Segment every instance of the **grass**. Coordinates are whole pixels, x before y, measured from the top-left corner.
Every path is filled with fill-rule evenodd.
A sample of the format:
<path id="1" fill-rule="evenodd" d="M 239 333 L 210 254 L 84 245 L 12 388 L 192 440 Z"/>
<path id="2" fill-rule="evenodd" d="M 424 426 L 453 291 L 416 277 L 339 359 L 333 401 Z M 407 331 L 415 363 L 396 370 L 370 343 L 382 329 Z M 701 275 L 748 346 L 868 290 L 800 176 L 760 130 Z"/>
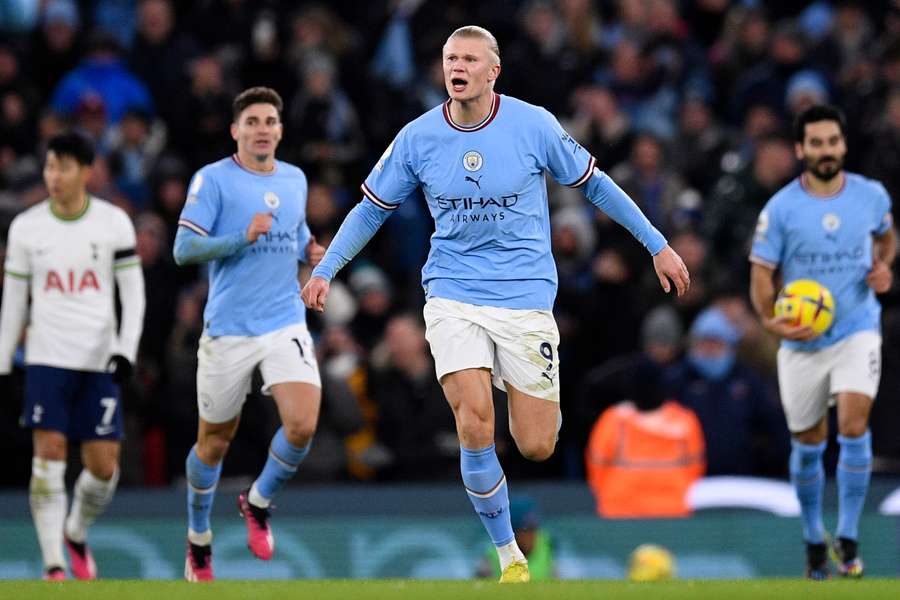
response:
<path id="1" fill-rule="evenodd" d="M 573 600 L 601 598 L 671 600 L 766 598 L 771 599 L 814 597 L 818 600 L 851 598 L 880 599 L 900 599 L 900 579 L 869 579 L 858 581 L 811 582 L 791 579 L 755 579 L 739 581 L 680 581 L 638 584 L 621 581 L 567 581 L 500 586 L 491 582 L 476 581 L 364 580 L 270 581 L 219 581 L 209 584 L 190 584 L 179 581 L 148 581 L 110 580 L 91 582 L 48 583 L 37 581 L 0 581 L 0 599 L 42 600 L 46 599 L 119 600 L 143 599 L 158 600 L 283 600 L 293 598 L 308 598 L 317 600 L 374 599 L 395 598 L 437 600 L 452 599 L 471 600 L 480 599 L 501 600 L 556 599 Z"/>

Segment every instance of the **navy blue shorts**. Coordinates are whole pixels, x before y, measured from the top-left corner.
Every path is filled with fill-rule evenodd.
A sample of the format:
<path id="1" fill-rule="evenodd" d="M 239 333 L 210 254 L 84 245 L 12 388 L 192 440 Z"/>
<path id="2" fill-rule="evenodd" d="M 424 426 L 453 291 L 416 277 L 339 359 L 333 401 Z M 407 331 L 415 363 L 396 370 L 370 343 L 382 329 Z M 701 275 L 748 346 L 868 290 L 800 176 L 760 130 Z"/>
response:
<path id="1" fill-rule="evenodd" d="M 119 389 L 109 373 L 80 371 L 39 365 L 28 365 L 25 374 L 25 407 L 23 416 L 25 427 L 58 431 L 75 440 L 109 439 L 118 440 L 122 438 L 123 422 Z"/>

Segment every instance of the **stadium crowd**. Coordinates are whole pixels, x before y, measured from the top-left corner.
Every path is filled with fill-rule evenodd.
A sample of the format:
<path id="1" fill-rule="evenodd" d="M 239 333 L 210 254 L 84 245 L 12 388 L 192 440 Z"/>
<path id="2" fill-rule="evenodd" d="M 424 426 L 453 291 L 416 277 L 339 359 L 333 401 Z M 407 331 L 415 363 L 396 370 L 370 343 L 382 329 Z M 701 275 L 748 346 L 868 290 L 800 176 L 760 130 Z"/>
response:
<path id="1" fill-rule="evenodd" d="M 136 377 L 127 387 L 123 483 L 162 486 L 183 475 L 183 459 L 196 437 L 195 371 L 207 281 L 204 271 L 174 266 L 172 244 L 190 176 L 197 168 L 234 152 L 229 130 L 233 95 L 251 85 L 272 86 L 285 98 L 285 134 L 278 158 L 301 166 L 309 177 L 308 223 L 324 246 L 361 195 L 357 187 L 402 125 L 444 100 L 440 47 L 453 28 L 474 23 L 490 28 L 500 42 L 502 71 L 496 90 L 548 108 L 632 197 L 685 261 L 693 277 L 690 293 L 678 298 L 663 295 L 639 244 L 570 188 L 550 187 L 551 218 L 560 289 L 554 310 L 561 333 L 563 427 L 556 456 L 545 464 L 530 464 L 509 451 L 503 467 L 517 477 L 583 478 L 590 431 L 604 410 L 628 397 L 653 408 L 672 398 L 694 412 L 703 431 L 706 473 L 786 476 L 789 444 L 774 377 L 775 340 L 763 331 L 749 307 L 747 255 L 758 212 L 771 195 L 799 172 L 790 131 L 791 117 L 812 104 L 834 102 L 849 114 L 847 169 L 881 180 L 896 200 L 900 191 L 900 1 L 626 0 L 395 0 L 307 2 L 268 0 L 12 0 L 0 8 L 0 240 L 16 214 L 47 196 L 41 178 L 45 141 L 70 125 L 92 137 L 99 151 L 89 191 L 124 208 L 134 219 L 146 283 L 147 307 Z M 306 315 L 316 339 L 324 386 L 321 426 L 298 481 L 448 479 L 458 477 L 459 444 L 424 337 L 420 275 L 433 225 L 424 202 L 404 202 L 358 260 L 333 284 L 327 312 Z M 900 472 L 900 410 L 893 392 L 900 383 L 900 296 L 895 289 L 882 296 L 885 344 L 882 390 L 871 417 L 876 470 Z M 246 475 L 257 471 L 277 420 L 274 405 L 260 397 L 250 400 L 225 475 Z M 18 427 L 20 401 L 0 402 L 0 448 L 10 457 L 28 456 L 30 436 Z M 0 471 L 0 484 L 23 486 L 30 464 L 22 459 Z M 512 446 L 499 432 L 498 453 Z"/>

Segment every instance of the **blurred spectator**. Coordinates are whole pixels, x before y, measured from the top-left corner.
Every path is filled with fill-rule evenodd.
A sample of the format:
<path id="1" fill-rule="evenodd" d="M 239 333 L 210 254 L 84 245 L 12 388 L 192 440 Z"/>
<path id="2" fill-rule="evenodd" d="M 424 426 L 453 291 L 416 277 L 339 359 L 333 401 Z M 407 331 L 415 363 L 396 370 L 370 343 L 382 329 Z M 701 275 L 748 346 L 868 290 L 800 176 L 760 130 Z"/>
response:
<path id="1" fill-rule="evenodd" d="M 250 47 L 242 63 L 242 80 L 253 86 L 265 86 L 278 90 L 282 97 L 290 101 L 294 96 L 297 85 L 297 75 L 290 67 L 283 53 L 278 33 L 279 20 L 277 14 L 269 10 L 265 10 L 260 12 L 252 25 L 252 31 Z"/>
<path id="2" fill-rule="evenodd" d="M 873 177 L 883 183 L 894 201 L 892 209 L 896 222 L 900 213 L 900 171 L 897 167 L 900 163 L 900 85 L 892 90 L 887 99 L 885 108 L 867 153 L 866 166 L 866 175 Z"/>
<path id="3" fill-rule="evenodd" d="M 44 9 L 42 26 L 34 31 L 31 42 L 31 50 L 29 54 L 29 64 L 33 79 L 44 101 L 49 99 L 52 92 L 65 75 L 76 67 L 82 54 L 80 19 L 76 3 L 71 0 L 49 0 Z"/>
<path id="4" fill-rule="evenodd" d="M 377 428 L 379 442 L 390 452 L 391 462 L 382 469 L 382 476 L 399 481 L 452 478 L 459 472 L 459 445 L 453 413 L 446 404 L 441 386 L 436 377 L 433 363 L 425 337 L 424 325 L 419 317 L 407 313 L 395 316 L 388 322 L 381 347 L 373 352 L 373 364 L 369 379 L 369 396 L 380 408 Z"/>
<path id="5" fill-rule="evenodd" d="M 143 384 L 155 392 L 163 376 L 166 350 L 176 314 L 176 310 L 178 299 L 177 270 L 171 258 L 167 229 L 161 218 L 153 213 L 144 213 L 135 221 L 136 239 L 136 252 L 140 258 L 146 285 L 147 302 L 144 318 L 144 327 L 139 350 L 141 359 L 137 362 Z"/>
<path id="6" fill-rule="evenodd" d="M 830 100 L 828 85 L 824 77 L 815 70 L 807 69 L 798 72 L 791 76 L 787 83 L 785 94 L 785 104 L 788 113 L 788 117 L 791 121 L 803 111 L 815 105 L 828 104 Z"/>
<path id="7" fill-rule="evenodd" d="M 137 32 L 128 57 L 128 63 L 134 74 L 146 84 L 162 117 L 170 121 L 177 116 L 185 89 L 189 87 L 188 67 L 198 54 L 199 50 L 193 39 L 188 35 L 176 31 L 175 24 L 175 17 L 171 0 L 139 0 L 137 16 Z"/>
<path id="8" fill-rule="evenodd" d="M 755 104 L 765 104 L 774 108 L 782 115 L 786 113 L 784 101 L 786 97 L 785 92 L 790 76 L 807 66 L 808 58 L 808 40 L 795 23 L 784 21 L 775 28 L 769 48 L 768 59 L 742 74 L 735 83 L 734 95 L 732 101 L 732 114 L 736 119 L 745 114 L 748 108 Z"/>
<path id="9" fill-rule="evenodd" d="M 170 129 L 176 145 L 187 159 L 189 169 L 193 170 L 229 155 L 233 152 L 234 143 L 229 134 L 229 126 L 232 120 L 231 107 L 232 96 L 226 88 L 221 61 L 213 55 L 206 55 L 196 59 L 190 67 L 191 83 L 187 96 L 182 100 L 183 108 L 178 119 Z"/>
<path id="10" fill-rule="evenodd" d="M 676 367 L 682 351 L 683 326 L 677 313 L 671 306 L 663 304 L 655 307 L 646 314 L 641 324 L 641 347 L 638 352 L 612 358 L 588 371 L 577 383 L 573 419 L 565 419 L 564 424 L 579 453 L 586 445 L 591 428 L 605 410 L 633 393 L 633 383 L 640 373 L 647 371 L 658 373 L 661 392 L 666 397 L 671 396 L 677 371 Z"/>
<path id="11" fill-rule="evenodd" d="M 109 130 L 106 141 L 110 165 L 117 187 L 124 192 L 138 209 L 142 209 L 148 204 L 150 199 L 149 176 L 154 170 L 156 162 L 166 143 L 166 134 L 165 127 L 160 120 L 151 120 L 149 116 L 137 110 L 129 110 L 118 124 Z"/>
<path id="12" fill-rule="evenodd" d="M 610 176 L 623 188 L 640 207 L 654 225 L 667 236 L 677 228 L 680 221 L 680 208 L 681 194 L 685 191 L 686 186 L 681 176 L 673 170 L 668 160 L 661 139 L 648 133 L 642 133 L 637 136 L 632 145 L 629 159 L 610 170 Z"/>
<path id="13" fill-rule="evenodd" d="M 634 134 L 629 117 L 620 109 L 615 97 L 608 89 L 598 86 L 589 86 L 578 89 L 574 94 L 576 109 L 575 115 L 567 129 L 597 160 L 597 167 L 606 171 L 627 160 L 634 141 Z"/>
<path id="14" fill-rule="evenodd" d="M 510 516 L 516 542 L 528 561 L 529 573 L 532 581 L 545 581 L 558 578 L 555 555 L 556 553 L 552 538 L 541 526 L 540 513 L 534 500 L 527 496 L 513 496 L 510 500 Z M 499 560 L 495 546 L 491 545 L 485 552 L 483 557 L 476 568 L 476 577 L 498 579 L 501 573 Z"/>
<path id="15" fill-rule="evenodd" d="M 641 44 L 638 37 L 623 39 L 613 47 L 607 63 L 597 73 L 595 77 L 596 82 L 609 88 L 616 97 L 620 105 L 632 121 L 636 129 L 647 132 L 658 138 L 669 139 L 674 133 L 674 126 L 677 107 L 677 95 L 665 64 L 659 61 L 665 56 L 653 54 L 651 46 Z"/>
<path id="16" fill-rule="evenodd" d="M 721 174 L 722 157 L 729 148 L 733 140 L 726 129 L 718 120 L 706 98 L 700 92 L 693 92 L 685 97 L 680 110 L 678 131 L 673 142 L 672 156 L 675 168 L 683 175 L 687 184 L 696 189 L 705 196 L 712 188 L 715 182 Z"/>
<path id="17" fill-rule="evenodd" d="M 297 163 L 313 178 L 321 179 L 332 184 L 355 183 L 345 181 L 345 172 L 353 172 L 350 167 L 355 165 L 363 150 L 363 139 L 358 115 L 344 92 L 337 86 L 335 61 L 323 56 L 307 62 L 304 69 L 301 90 L 288 111 L 289 138 L 297 149 L 295 154 Z"/>
<path id="18" fill-rule="evenodd" d="M 73 114 L 85 98 L 98 97 L 105 106 L 110 124 L 116 124 L 129 109 L 137 109 L 149 114 L 153 114 L 153 104 L 146 85 L 128 70 L 122 58 L 122 50 L 117 41 L 106 34 L 95 33 L 90 40 L 87 55 L 74 70 L 67 74 L 54 91 L 52 99 L 52 107 L 58 112 L 65 115 Z"/>
<path id="19" fill-rule="evenodd" d="M 635 374 L 629 395 L 620 403 L 607 409 L 594 425 L 585 453 L 587 479 L 596 500 L 598 515 L 608 518 L 663 518 L 684 517 L 692 514 L 685 497 L 690 485 L 704 474 L 704 435 L 696 415 L 691 410 L 668 398 L 661 389 L 660 373 L 651 363 L 645 363 Z"/>
<path id="20" fill-rule="evenodd" d="M 691 326 L 687 355 L 677 382 L 677 390 L 674 395 L 683 405 L 696 413 L 702 425 L 706 441 L 707 471 L 708 475 L 782 475 L 786 466 L 789 447 L 784 418 L 774 399 L 774 390 L 745 366 L 737 362 L 737 345 L 740 340 L 740 332 L 719 308 L 710 308 L 701 313 Z"/>
<path id="21" fill-rule="evenodd" d="M 364 349 L 371 350 L 384 333 L 390 316 L 392 295 L 392 289 L 390 283 L 382 270 L 371 264 L 363 264 L 352 271 L 349 278 L 350 286 L 358 301 L 358 310 L 350 324 L 354 339 L 358 341 Z"/>
<path id="22" fill-rule="evenodd" d="M 523 5 L 520 15 L 523 35 L 502 49 L 502 64 L 508 69 L 498 83 L 498 90 L 546 108 L 557 115 L 568 110 L 565 94 L 558 91 L 570 89 L 577 78 L 581 65 L 576 54 L 567 45 L 567 32 L 561 17 L 549 0 L 531 0 Z"/>
<path id="23" fill-rule="evenodd" d="M 749 250 L 758 215 L 770 197 L 788 182 L 796 173 L 796 164 L 791 141 L 781 135 L 768 135 L 757 141 L 755 155 L 751 166 L 738 172 L 726 174 L 715 184 L 705 210 L 703 222 L 704 233 L 711 243 L 711 257 L 720 269 L 733 273 L 735 278 L 746 280 L 749 275 Z"/>

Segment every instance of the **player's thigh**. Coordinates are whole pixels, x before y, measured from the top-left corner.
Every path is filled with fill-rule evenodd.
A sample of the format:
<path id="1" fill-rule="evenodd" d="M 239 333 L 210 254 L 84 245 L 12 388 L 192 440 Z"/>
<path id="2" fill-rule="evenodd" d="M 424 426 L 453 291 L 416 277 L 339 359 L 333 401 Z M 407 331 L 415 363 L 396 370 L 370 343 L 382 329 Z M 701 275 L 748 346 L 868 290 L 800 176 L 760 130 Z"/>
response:
<path id="1" fill-rule="evenodd" d="M 78 371 L 42 365 L 27 365 L 25 376 L 25 394 L 22 421 L 25 427 L 36 430 L 57 432 L 64 437 L 68 436 L 73 401 L 80 384 Z"/>
<path id="2" fill-rule="evenodd" d="M 530 441 L 539 442 L 549 439 L 555 441 L 560 424 L 561 415 L 559 402 L 529 395 L 507 383 L 506 387 L 508 396 L 510 431 L 516 441 Z"/>
<path id="3" fill-rule="evenodd" d="M 442 298 L 430 298 L 422 311 L 426 326 L 425 335 L 435 362 L 436 375 L 447 393 L 446 375 L 468 369 L 481 370 L 493 370 L 495 356 L 494 345 L 485 329 L 478 323 L 480 307 Z M 470 374 L 459 378 L 458 382 L 452 382 L 452 392 L 461 386 L 467 388 L 470 377 L 480 378 L 485 375 Z M 454 406 L 454 399 L 448 394 L 448 401 Z"/>
<path id="4" fill-rule="evenodd" d="M 483 448 L 489 446 L 494 440 L 495 422 L 491 377 L 490 371 L 484 368 L 467 368 L 445 374 L 440 380 L 446 399 L 452 410 L 460 443 L 467 448 Z"/>
<path id="5" fill-rule="evenodd" d="M 551 311 L 530 310 L 492 309 L 491 321 L 485 323 L 490 335 L 496 346 L 496 352 L 494 376 L 501 379 L 507 387 L 511 386 L 525 395 L 557 404 L 557 411 L 560 398 L 559 363 L 558 351 L 559 333 Z M 552 412 L 552 406 L 546 408 L 544 412 Z"/>
<path id="6" fill-rule="evenodd" d="M 872 330 L 854 334 L 835 345 L 834 367 L 832 371 L 830 390 L 833 396 L 844 392 L 851 392 L 874 398 L 877 394 L 881 372 L 881 336 Z"/>
<path id="7" fill-rule="evenodd" d="M 828 349 L 810 352 L 802 352 L 781 347 L 778 351 L 777 360 L 779 391 L 782 404 L 789 430 L 794 433 L 807 431 L 817 426 L 826 414 L 831 401 L 830 382 L 832 365 Z"/>
<path id="8" fill-rule="evenodd" d="M 80 385 L 75 395 L 70 430 L 70 438 L 83 441 L 94 440 L 107 440 L 118 441 L 124 436 L 123 412 L 119 387 L 114 383 L 110 374 L 105 372 L 81 372 Z"/>
<path id="9" fill-rule="evenodd" d="M 197 387 L 197 399 L 200 418 L 210 424 L 229 423 L 239 415 L 250 389 L 253 371 L 264 355 L 262 347 L 253 337 L 241 336 L 226 336 L 212 337 L 205 335 L 201 337 L 198 352 Z"/>

